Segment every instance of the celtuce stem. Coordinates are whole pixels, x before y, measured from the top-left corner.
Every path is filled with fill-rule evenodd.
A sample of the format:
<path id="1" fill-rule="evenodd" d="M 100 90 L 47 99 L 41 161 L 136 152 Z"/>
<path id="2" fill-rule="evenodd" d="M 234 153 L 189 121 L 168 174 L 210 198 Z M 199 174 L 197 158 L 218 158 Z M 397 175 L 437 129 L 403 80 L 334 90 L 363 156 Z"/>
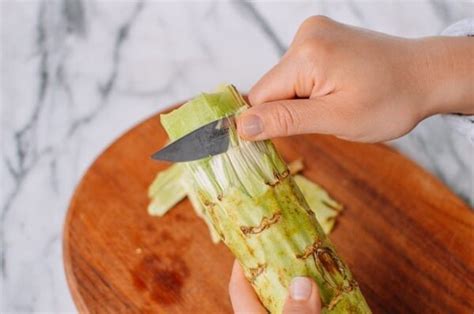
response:
<path id="1" fill-rule="evenodd" d="M 370 313 L 368 306 L 348 268 L 338 255 L 310 209 L 301 192 L 272 143 L 268 141 L 248 142 L 240 140 L 232 129 L 233 145 L 226 153 L 185 164 L 192 181 L 192 186 L 204 208 L 205 213 L 221 239 L 229 248 L 243 267 L 246 277 L 250 281 L 264 306 L 272 313 L 281 313 L 291 279 L 296 276 L 308 276 L 314 279 L 319 287 L 324 313 Z M 215 94 L 203 94 L 172 113 L 162 116 L 162 123 L 173 140 L 182 136 L 203 125 L 223 117 L 232 115 L 244 109 L 246 105 L 233 86 L 225 86 Z"/>

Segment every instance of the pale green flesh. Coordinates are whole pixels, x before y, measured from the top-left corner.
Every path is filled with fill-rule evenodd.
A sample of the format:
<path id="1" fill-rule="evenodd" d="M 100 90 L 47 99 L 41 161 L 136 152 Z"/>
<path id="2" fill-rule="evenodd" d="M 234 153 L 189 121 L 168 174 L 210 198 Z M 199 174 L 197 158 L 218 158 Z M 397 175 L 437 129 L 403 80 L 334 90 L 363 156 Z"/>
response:
<path id="1" fill-rule="evenodd" d="M 249 142 L 241 141 L 232 129 L 235 146 L 223 154 L 198 161 L 185 163 L 192 187 L 204 208 L 204 212 L 211 222 L 223 242 L 228 246 L 242 266 L 247 277 L 255 289 L 263 305 L 272 313 L 281 313 L 289 283 L 294 276 L 310 276 L 318 283 L 323 306 L 323 312 L 340 313 L 371 313 L 357 285 L 347 267 L 336 254 L 334 248 L 318 223 L 283 161 L 270 141 L 258 142 Z M 219 118 L 237 113 L 246 105 L 233 87 L 227 86 L 217 92 L 222 95 L 211 98 L 201 96 L 200 100 L 185 104 L 181 108 L 162 117 L 163 126 L 173 140 L 182 136 L 203 125 Z"/>
<path id="2" fill-rule="evenodd" d="M 169 210 L 186 197 L 188 197 L 194 209 L 199 217 L 203 218 L 208 226 L 213 242 L 219 242 L 219 238 L 216 232 L 204 213 L 204 207 L 200 201 L 196 193 L 189 185 L 189 176 L 184 172 L 181 164 L 175 164 L 160 172 L 150 186 L 149 196 L 151 200 L 149 207 L 149 211 L 150 215 L 162 216 Z M 295 175 L 294 179 L 310 208 L 315 214 L 317 219 L 325 233 L 329 234 L 334 226 L 337 215 L 342 210 L 342 206 L 330 197 L 325 190 L 302 175 Z"/>

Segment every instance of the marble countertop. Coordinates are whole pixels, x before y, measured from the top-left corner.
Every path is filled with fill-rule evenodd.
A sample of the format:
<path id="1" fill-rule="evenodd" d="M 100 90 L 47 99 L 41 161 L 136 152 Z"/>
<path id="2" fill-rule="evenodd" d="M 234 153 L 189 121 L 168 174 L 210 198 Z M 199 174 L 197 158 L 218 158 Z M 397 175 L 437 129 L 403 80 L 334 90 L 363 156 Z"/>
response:
<path id="1" fill-rule="evenodd" d="M 0 239 L 1 243 L 0 298 L 2 312 L 75 312 L 67 286 L 62 264 L 61 231 L 69 200 L 76 185 L 87 168 L 100 152 L 118 136 L 133 125 L 171 104 L 212 88 L 222 82 L 232 82 L 243 91 L 248 90 L 257 79 L 276 62 L 286 49 L 299 24 L 309 15 L 324 14 L 340 21 L 397 35 L 411 37 L 436 35 L 453 22 L 474 15 L 474 2 L 412 1 L 394 2 L 382 1 L 244 2 L 194 1 L 190 2 L 65 0 L 51 1 L 8 1 L 1 1 L 1 180 Z M 467 141 L 450 130 L 439 117 L 433 117 L 420 124 L 411 134 L 391 143 L 449 185 L 463 199 L 473 204 L 474 151 Z"/>

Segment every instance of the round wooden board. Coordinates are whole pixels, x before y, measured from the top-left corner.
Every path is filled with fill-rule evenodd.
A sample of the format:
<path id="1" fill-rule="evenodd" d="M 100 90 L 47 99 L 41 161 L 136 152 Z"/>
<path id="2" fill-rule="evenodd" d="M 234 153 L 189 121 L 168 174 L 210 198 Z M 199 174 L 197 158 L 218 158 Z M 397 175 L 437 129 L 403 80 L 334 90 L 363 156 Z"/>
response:
<path id="1" fill-rule="evenodd" d="M 311 135 L 275 140 L 276 145 L 286 160 L 303 157 L 306 165 L 304 174 L 327 189 L 345 208 L 331 237 L 341 255 L 349 265 L 373 311 L 377 313 L 471 313 L 474 309 L 474 265 L 472 257 L 474 217 L 471 209 L 432 176 L 387 146 L 351 143 L 326 136 Z M 206 226 L 194 213 L 188 201 L 183 201 L 162 218 L 150 217 L 147 213 L 147 187 L 158 172 L 169 165 L 150 160 L 150 155 L 166 143 L 166 136 L 160 125 L 158 116 L 154 116 L 126 133 L 101 154 L 86 173 L 73 196 L 64 228 L 64 260 L 67 278 L 75 302 L 80 312 L 101 313 L 231 313 L 231 308 L 227 292 L 227 286 L 233 258 L 225 246 L 212 244 Z"/>

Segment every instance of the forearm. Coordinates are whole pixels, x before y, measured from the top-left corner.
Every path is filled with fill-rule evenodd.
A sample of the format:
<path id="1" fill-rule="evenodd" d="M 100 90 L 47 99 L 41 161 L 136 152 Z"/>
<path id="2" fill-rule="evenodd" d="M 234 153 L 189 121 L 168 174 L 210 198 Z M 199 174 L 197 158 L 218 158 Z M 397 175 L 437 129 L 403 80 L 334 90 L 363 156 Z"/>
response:
<path id="1" fill-rule="evenodd" d="M 422 88 L 427 95 L 427 114 L 448 113 L 474 114 L 474 38 L 464 37 L 431 37 L 418 40 L 418 44 L 421 51 L 419 65 Z"/>

